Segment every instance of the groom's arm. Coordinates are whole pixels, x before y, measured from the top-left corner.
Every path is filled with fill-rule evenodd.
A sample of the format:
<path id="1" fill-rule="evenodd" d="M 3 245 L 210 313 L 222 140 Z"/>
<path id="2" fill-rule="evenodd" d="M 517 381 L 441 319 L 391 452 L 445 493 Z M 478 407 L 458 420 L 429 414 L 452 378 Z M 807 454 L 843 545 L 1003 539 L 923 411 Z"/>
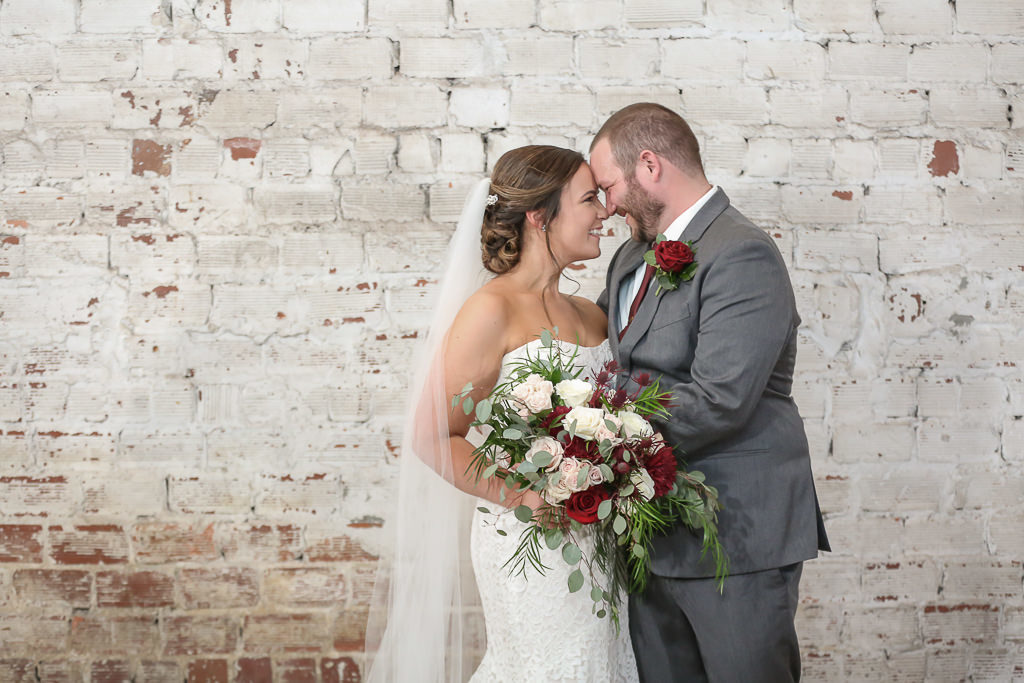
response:
<path id="1" fill-rule="evenodd" d="M 744 426 L 764 392 L 771 376 L 786 346 L 793 343 L 798 323 L 791 283 L 784 263 L 774 244 L 756 239 L 750 239 L 729 247 L 711 264 L 702 284 L 696 347 L 688 381 L 680 381 L 670 387 L 674 407 L 670 409 L 671 417 L 662 427 L 671 443 L 679 444 L 688 451 L 694 451 L 735 432 Z"/>

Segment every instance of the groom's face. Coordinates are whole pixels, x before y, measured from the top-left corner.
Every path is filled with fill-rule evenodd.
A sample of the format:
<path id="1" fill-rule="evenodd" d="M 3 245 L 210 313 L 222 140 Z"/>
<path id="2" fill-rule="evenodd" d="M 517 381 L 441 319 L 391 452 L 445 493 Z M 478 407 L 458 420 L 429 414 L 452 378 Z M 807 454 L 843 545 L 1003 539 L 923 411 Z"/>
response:
<path id="1" fill-rule="evenodd" d="M 609 213 L 625 217 L 634 241 L 650 242 L 656 237 L 658 225 L 665 206 L 642 187 L 636 177 L 635 167 L 624 171 L 616 164 L 608 139 L 601 139 L 594 147 L 591 153 L 590 163 L 596 182 L 605 195 L 605 203 Z"/>

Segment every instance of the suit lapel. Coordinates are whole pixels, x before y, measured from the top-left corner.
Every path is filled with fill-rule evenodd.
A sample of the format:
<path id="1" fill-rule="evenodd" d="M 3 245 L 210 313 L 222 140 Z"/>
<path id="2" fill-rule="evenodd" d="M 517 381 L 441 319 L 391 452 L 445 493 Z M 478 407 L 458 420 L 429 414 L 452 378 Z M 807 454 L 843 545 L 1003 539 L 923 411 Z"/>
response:
<path id="1" fill-rule="evenodd" d="M 613 353 L 617 356 L 618 340 L 619 296 L 619 291 L 624 279 L 635 271 L 643 260 L 643 255 L 647 248 L 645 244 L 631 240 L 621 247 L 622 252 L 616 260 L 616 264 L 610 275 L 608 294 L 609 298 L 608 303 L 608 334 Z"/>
<path id="2" fill-rule="evenodd" d="M 663 290 L 659 296 L 655 296 L 658 286 L 657 280 L 654 280 L 641 303 L 636 315 L 619 344 L 613 347 L 616 351 L 616 359 L 628 358 L 633 348 L 654 322 L 661 300 L 672 292 Z M 700 269 L 700 253 L 697 243 L 712 223 L 729 205 L 729 199 L 720 187 L 693 218 L 680 236 L 681 241 L 692 241 L 696 250 L 696 260 Z M 679 290 L 692 285 L 692 281 L 679 282 Z M 639 261 L 635 261 L 634 268 L 639 265 Z M 644 251 L 640 251 L 640 261 Z"/>

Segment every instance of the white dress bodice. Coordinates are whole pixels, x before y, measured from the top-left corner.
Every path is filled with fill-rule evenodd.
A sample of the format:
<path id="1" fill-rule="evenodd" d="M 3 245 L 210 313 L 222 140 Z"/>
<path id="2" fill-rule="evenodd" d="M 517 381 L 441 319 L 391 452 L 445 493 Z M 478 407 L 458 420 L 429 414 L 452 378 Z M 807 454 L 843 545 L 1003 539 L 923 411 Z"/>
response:
<path id="1" fill-rule="evenodd" d="M 560 552 L 543 546 L 542 560 L 550 569 L 542 575 L 528 566 L 526 574 L 510 576 L 503 564 L 513 555 L 524 527 L 509 511 L 497 515 L 474 513 L 471 534 L 472 562 L 484 613 L 487 641 L 485 656 L 471 679 L 473 683 L 597 682 L 638 683 L 638 675 L 628 632 L 628 618 L 625 599 L 620 607 L 620 631 L 608 617 L 600 619 L 594 615 L 589 582 L 577 593 L 568 593 L 567 578 L 574 568 L 565 563 Z M 579 347 L 575 365 L 583 369 L 581 379 L 594 377 L 613 356 L 606 341 L 595 347 Z M 547 352 L 538 339 L 515 349 L 504 356 L 499 383 L 506 380 L 515 361 Z M 578 540 L 584 552 L 593 553 L 593 541 L 585 535 Z M 555 346 L 563 353 L 571 352 L 575 344 L 556 341 Z M 495 512 L 495 504 L 481 500 L 479 504 Z M 497 534 L 500 528 L 508 535 Z"/>

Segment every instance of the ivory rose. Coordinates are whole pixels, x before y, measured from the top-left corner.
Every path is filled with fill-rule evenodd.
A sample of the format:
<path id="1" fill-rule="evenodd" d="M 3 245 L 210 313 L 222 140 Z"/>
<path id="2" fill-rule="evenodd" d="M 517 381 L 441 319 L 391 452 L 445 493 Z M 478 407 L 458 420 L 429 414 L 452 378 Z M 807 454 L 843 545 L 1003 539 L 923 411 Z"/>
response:
<path id="1" fill-rule="evenodd" d="M 622 430 L 626 438 L 640 438 L 652 436 L 654 432 L 653 428 L 648 421 L 636 413 L 631 411 L 622 411 L 617 414 L 622 423 Z"/>
<path id="2" fill-rule="evenodd" d="M 565 404 L 570 407 L 575 407 L 584 406 L 590 399 L 593 392 L 593 386 L 588 382 L 577 379 L 569 379 L 558 382 L 554 387 L 555 391 Z"/>
<path id="3" fill-rule="evenodd" d="M 594 440 L 597 430 L 602 426 L 605 412 L 602 408 L 573 407 L 563 420 L 563 425 L 569 427 L 575 422 L 575 434 L 584 439 L 590 440 Z"/>
<path id="4" fill-rule="evenodd" d="M 558 467 L 561 461 L 564 450 L 562 444 L 552 437 L 547 436 L 543 436 L 534 440 L 530 448 L 525 455 L 525 459 L 532 462 L 535 455 L 542 452 L 550 455 L 553 460 L 545 467 L 549 471 L 553 471 Z"/>

